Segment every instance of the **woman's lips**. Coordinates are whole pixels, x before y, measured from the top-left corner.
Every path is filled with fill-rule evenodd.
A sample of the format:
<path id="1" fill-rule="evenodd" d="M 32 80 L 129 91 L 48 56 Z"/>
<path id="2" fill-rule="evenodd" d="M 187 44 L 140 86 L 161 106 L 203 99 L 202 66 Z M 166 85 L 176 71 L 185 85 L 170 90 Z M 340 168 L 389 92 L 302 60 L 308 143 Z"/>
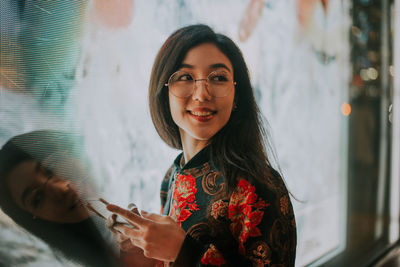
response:
<path id="1" fill-rule="evenodd" d="M 69 209 L 72 210 L 78 207 L 79 206 L 83 206 L 83 203 L 81 199 L 77 199 L 70 207 Z"/>
<path id="2" fill-rule="evenodd" d="M 212 119 L 217 112 L 207 108 L 196 108 L 198 109 L 189 110 L 187 111 L 190 116 L 196 120 L 200 122 L 206 122 Z"/>
<path id="3" fill-rule="evenodd" d="M 70 204 L 69 205 L 69 210 L 73 210 L 75 208 L 80 205 L 83 205 L 83 203 L 79 195 L 75 191 L 71 190 L 68 194 L 70 195 L 66 196 L 67 200 Z"/>

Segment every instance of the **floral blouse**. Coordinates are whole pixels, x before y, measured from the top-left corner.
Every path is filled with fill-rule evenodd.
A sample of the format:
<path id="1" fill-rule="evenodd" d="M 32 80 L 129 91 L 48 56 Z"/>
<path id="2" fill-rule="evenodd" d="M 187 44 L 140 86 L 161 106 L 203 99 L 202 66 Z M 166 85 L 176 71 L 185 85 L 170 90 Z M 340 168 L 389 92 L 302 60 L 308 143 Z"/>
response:
<path id="1" fill-rule="evenodd" d="M 263 182 L 257 181 L 250 182 L 244 177 L 239 179 L 235 189 L 231 193 L 227 193 L 226 182 L 217 169 L 209 162 L 208 153 L 208 148 L 205 148 L 182 167 L 183 153 L 178 156 L 162 181 L 161 194 L 162 213 L 175 219 L 186 232 L 186 237 L 176 260 L 171 266 L 294 266 L 296 247 L 296 226 L 293 210 L 287 190 L 279 174 L 272 168 L 266 171 L 266 176 Z"/>

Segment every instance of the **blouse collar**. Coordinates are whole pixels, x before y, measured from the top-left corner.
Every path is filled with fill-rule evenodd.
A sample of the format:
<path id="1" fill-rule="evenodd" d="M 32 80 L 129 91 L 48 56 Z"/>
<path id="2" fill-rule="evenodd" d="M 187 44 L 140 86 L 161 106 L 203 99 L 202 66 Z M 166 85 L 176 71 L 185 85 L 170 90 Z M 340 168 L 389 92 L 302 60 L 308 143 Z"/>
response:
<path id="1" fill-rule="evenodd" d="M 178 155 L 174 161 L 174 165 L 175 167 L 178 171 L 182 171 L 193 168 L 199 167 L 201 166 L 210 160 L 209 153 L 210 149 L 208 145 L 200 151 L 185 164 L 183 164 L 184 161 L 183 152 Z"/>

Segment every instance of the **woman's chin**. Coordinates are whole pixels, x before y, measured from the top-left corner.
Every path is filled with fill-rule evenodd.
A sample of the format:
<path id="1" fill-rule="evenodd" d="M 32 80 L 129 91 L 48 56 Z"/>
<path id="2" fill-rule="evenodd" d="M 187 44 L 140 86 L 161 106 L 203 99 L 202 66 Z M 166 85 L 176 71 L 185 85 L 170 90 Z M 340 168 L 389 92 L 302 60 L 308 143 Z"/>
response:
<path id="1" fill-rule="evenodd" d="M 217 133 L 214 131 L 208 131 L 210 130 L 203 131 L 195 130 L 197 131 L 192 131 L 190 132 L 190 136 L 196 140 L 201 141 L 208 141 L 212 139 L 212 137 Z"/>

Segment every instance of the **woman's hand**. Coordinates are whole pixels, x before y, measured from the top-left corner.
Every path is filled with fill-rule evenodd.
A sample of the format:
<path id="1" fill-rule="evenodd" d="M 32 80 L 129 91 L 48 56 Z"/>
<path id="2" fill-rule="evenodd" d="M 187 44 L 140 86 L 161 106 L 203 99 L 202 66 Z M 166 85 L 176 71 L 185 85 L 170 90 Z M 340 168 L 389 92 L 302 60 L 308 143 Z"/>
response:
<path id="1" fill-rule="evenodd" d="M 107 226 L 111 231 L 113 233 L 115 241 L 119 244 L 120 248 L 120 258 L 124 266 L 128 267 L 132 266 L 151 267 L 155 267 L 158 261 L 157 260 L 145 257 L 142 249 L 133 245 L 129 237 L 126 236 L 113 228 L 117 225 L 124 225 L 124 224 L 117 222 L 117 214 L 112 214 L 107 220 Z M 139 214 L 139 212 L 135 206 L 131 211 Z"/>
<path id="2" fill-rule="evenodd" d="M 115 205 L 111 204 L 107 206 L 108 210 L 125 218 L 128 222 L 132 224 L 133 228 L 119 224 L 114 225 L 114 229 L 115 229 L 125 236 L 129 238 L 133 245 L 140 248 L 144 251 L 144 256 L 158 260 L 171 262 L 175 261 L 185 237 L 186 233 L 171 217 L 154 214 L 149 214 L 145 212 L 142 212 L 143 217 L 132 212 Z"/>
<path id="3" fill-rule="evenodd" d="M 130 240 L 129 237 L 127 237 L 115 229 L 113 227 L 119 224 L 117 221 L 117 216 L 116 214 L 112 214 L 108 219 L 107 217 L 106 225 L 111 232 L 113 233 L 114 239 L 119 245 L 122 252 L 129 252 L 135 248 L 135 247 Z"/>

